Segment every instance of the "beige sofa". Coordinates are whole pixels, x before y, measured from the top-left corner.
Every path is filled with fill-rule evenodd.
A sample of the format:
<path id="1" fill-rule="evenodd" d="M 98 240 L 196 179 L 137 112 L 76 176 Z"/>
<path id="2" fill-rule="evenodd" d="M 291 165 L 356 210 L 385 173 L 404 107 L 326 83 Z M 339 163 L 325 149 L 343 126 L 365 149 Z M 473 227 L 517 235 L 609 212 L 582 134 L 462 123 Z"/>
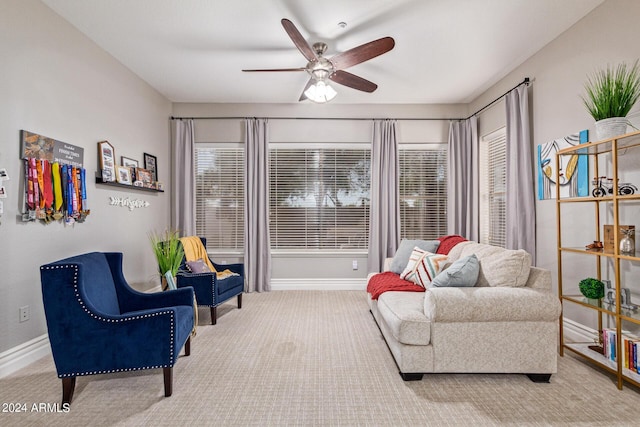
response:
<path id="1" fill-rule="evenodd" d="M 534 382 L 547 382 L 557 370 L 558 321 L 561 310 L 559 300 L 551 291 L 551 276 L 549 271 L 531 266 L 530 255 L 521 250 L 514 251 L 472 242 L 462 242 L 452 248 L 448 256 L 451 262 L 474 253 L 480 262 L 480 273 L 475 287 L 448 287 L 430 288 L 425 292 L 385 292 L 375 301 L 368 295 L 371 311 L 386 341 L 404 380 L 421 380 L 424 373 L 526 373 Z M 388 271 L 389 261 L 384 267 Z"/>

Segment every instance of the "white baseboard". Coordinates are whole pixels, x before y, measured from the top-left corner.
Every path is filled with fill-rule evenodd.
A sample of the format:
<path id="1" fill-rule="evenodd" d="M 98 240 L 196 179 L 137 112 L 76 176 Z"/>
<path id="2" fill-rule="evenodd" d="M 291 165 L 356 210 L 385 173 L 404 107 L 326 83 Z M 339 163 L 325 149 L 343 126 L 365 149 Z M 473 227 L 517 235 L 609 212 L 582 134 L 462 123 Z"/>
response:
<path id="1" fill-rule="evenodd" d="M 595 330 L 565 317 L 563 319 L 564 331 L 563 329 L 565 341 L 572 342 L 595 342 L 598 336 L 598 332 Z"/>
<path id="2" fill-rule="evenodd" d="M 6 351 L 0 354 L 0 378 L 7 376 L 51 353 L 51 351 L 47 333 L 31 340 Z"/>
<path id="3" fill-rule="evenodd" d="M 366 290 L 366 278 L 351 279 L 349 278 L 326 278 L 320 279 L 302 278 L 298 279 L 280 278 L 280 279 L 271 279 L 271 290 L 333 290 Z"/>

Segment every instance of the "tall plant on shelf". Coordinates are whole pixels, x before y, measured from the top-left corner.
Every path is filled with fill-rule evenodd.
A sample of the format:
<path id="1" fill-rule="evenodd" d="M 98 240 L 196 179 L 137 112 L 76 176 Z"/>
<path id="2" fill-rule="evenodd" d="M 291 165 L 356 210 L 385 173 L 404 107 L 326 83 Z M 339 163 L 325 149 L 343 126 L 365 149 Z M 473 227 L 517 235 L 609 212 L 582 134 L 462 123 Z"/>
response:
<path id="1" fill-rule="evenodd" d="M 149 237 L 155 257 L 158 263 L 160 274 L 161 272 L 163 283 L 163 291 L 168 287 L 172 289 L 171 282 L 178 272 L 184 256 L 184 250 L 179 238 L 179 232 L 174 230 L 166 230 L 162 233 L 150 232 Z M 168 272 L 171 279 L 166 278 Z"/>
<path id="2" fill-rule="evenodd" d="M 585 85 L 586 96 L 582 96 L 583 103 L 596 122 L 596 132 L 600 140 L 626 133 L 627 121 L 626 116 L 640 97 L 640 67 L 637 59 L 630 68 L 626 63 L 620 63 L 616 67 L 608 66 L 604 69 L 599 70 L 589 77 Z"/>

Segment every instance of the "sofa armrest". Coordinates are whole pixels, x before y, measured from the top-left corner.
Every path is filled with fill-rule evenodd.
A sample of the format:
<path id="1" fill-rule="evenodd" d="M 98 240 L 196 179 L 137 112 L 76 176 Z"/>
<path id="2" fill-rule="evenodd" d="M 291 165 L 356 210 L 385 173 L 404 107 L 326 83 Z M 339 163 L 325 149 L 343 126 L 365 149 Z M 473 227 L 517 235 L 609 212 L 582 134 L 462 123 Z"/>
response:
<path id="1" fill-rule="evenodd" d="M 471 288 L 445 287 L 441 288 L 429 288 L 425 293 L 424 309 L 426 317 L 433 322 L 488 322 L 511 321 L 555 321 L 560 317 L 561 307 L 558 297 L 551 293 L 532 289 L 517 287 L 475 287 Z"/>

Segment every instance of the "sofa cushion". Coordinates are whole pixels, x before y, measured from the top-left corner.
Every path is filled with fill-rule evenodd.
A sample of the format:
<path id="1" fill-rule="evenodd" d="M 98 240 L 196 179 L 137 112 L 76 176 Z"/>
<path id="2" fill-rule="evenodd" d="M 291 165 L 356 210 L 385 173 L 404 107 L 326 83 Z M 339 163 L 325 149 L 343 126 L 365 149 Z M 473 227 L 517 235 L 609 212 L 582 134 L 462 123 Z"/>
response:
<path id="1" fill-rule="evenodd" d="M 390 291 L 384 293 L 378 298 L 377 309 L 397 341 L 409 345 L 428 345 L 430 342 L 430 323 L 424 313 L 424 293 Z"/>
<path id="2" fill-rule="evenodd" d="M 415 247 L 434 253 L 435 253 L 440 243 L 438 240 L 432 240 L 428 241 L 424 240 L 414 240 L 402 239 L 402 240 L 392 260 L 389 270 L 397 274 L 401 274 L 407 265 L 412 252 Z"/>
<path id="3" fill-rule="evenodd" d="M 475 254 L 479 261 L 480 265 L 480 270 L 478 280 L 476 286 L 496 286 L 519 287 L 524 286 L 527 282 L 531 266 L 531 257 L 525 250 L 510 250 L 495 246 L 473 242 L 462 242 L 457 245 L 449 252 L 449 260 L 456 260 L 463 257 Z"/>
<path id="4" fill-rule="evenodd" d="M 431 286 L 438 287 L 470 287 L 475 286 L 478 278 L 480 267 L 479 262 L 476 256 L 473 254 L 457 260 L 436 276 L 432 281 Z"/>
<path id="5" fill-rule="evenodd" d="M 430 285 L 432 280 L 441 270 L 447 260 L 447 256 L 432 253 L 421 249 L 419 247 L 415 247 L 409 259 L 409 261 L 406 267 L 400 276 L 402 279 L 410 281 L 425 288 Z"/>

